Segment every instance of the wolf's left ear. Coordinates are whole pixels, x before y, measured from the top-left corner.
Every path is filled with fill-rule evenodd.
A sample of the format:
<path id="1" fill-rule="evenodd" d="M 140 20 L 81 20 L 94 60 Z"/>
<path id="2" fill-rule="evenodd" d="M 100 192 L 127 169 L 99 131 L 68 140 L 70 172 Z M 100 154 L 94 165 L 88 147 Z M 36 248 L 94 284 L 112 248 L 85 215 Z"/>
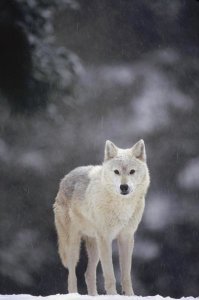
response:
<path id="1" fill-rule="evenodd" d="M 146 155 L 145 146 L 144 139 L 143 141 L 142 139 L 138 141 L 132 148 L 132 150 L 131 148 L 133 154 L 136 158 L 141 160 L 142 161 L 146 162 Z"/>
<path id="2" fill-rule="evenodd" d="M 117 148 L 111 141 L 107 140 L 105 146 L 105 148 L 104 161 L 114 158 L 117 154 Z"/>

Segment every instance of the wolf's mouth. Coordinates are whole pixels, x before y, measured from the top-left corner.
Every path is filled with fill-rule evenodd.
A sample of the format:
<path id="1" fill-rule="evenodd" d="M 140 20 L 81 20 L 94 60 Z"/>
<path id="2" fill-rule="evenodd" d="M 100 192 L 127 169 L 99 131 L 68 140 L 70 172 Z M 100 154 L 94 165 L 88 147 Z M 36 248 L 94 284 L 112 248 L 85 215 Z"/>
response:
<path id="1" fill-rule="evenodd" d="M 121 192 L 121 195 L 128 195 L 130 193 L 127 191 L 125 192 Z"/>

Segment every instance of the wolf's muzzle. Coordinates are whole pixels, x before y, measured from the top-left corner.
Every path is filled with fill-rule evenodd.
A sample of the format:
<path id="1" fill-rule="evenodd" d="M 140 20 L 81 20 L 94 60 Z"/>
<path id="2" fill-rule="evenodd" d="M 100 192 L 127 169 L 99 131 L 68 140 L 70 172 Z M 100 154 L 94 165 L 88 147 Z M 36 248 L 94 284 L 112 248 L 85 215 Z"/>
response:
<path id="1" fill-rule="evenodd" d="M 121 194 L 123 195 L 127 195 L 129 192 L 129 186 L 126 184 L 121 184 L 120 186 Z"/>

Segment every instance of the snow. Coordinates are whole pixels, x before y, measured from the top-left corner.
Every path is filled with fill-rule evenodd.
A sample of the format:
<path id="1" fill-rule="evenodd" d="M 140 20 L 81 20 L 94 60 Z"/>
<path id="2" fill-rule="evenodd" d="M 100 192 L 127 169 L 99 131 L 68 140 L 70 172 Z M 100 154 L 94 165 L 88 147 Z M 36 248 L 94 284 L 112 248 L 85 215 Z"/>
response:
<path id="1" fill-rule="evenodd" d="M 92 300 L 140 300 L 164 300 L 162 299 L 170 300 L 175 298 L 166 297 L 166 298 L 158 295 L 156 296 L 149 296 L 145 297 L 137 296 L 132 296 L 112 295 L 114 296 L 108 295 L 93 296 L 74 294 L 67 294 L 63 295 L 57 294 L 59 295 L 53 295 L 44 297 L 40 296 L 24 295 L 20 294 L 22 295 L 0 295 L 0 300 L 43 300 Z M 199 298 L 189 297 L 184 297 L 180 299 L 183 300 L 190 300 L 197 299 Z"/>

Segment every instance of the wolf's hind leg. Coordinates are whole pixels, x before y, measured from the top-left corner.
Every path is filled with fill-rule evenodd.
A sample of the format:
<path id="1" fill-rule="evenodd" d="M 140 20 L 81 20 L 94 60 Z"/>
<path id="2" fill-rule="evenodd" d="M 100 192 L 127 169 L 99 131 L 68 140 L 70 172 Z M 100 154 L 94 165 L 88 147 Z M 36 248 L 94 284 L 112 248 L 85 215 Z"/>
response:
<path id="1" fill-rule="evenodd" d="M 88 294 L 91 295 L 97 295 L 96 280 L 96 269 L 99 261 L 99 257 L 96 239 L 94 238 L 90 238 L 86 237 L 85 239 L 87 252 L 88 256 L 88 264 L 87 269 L 85 274 L 85 278 L 87 286 Z"/>
<path id="2" fill-rule="evenodd" d="M 68 280 L 68 292 L 71 293 L 77 293 L 77 285 L 76 270 L 76 266 L 79 260 L 80 245 L 81 239 L 80 235 L 76 232 L 71 232 L 70 234 L 68 247 L 67 252 L 67 259 L 68 257 L 67 266 L 69 271 Z"/>

